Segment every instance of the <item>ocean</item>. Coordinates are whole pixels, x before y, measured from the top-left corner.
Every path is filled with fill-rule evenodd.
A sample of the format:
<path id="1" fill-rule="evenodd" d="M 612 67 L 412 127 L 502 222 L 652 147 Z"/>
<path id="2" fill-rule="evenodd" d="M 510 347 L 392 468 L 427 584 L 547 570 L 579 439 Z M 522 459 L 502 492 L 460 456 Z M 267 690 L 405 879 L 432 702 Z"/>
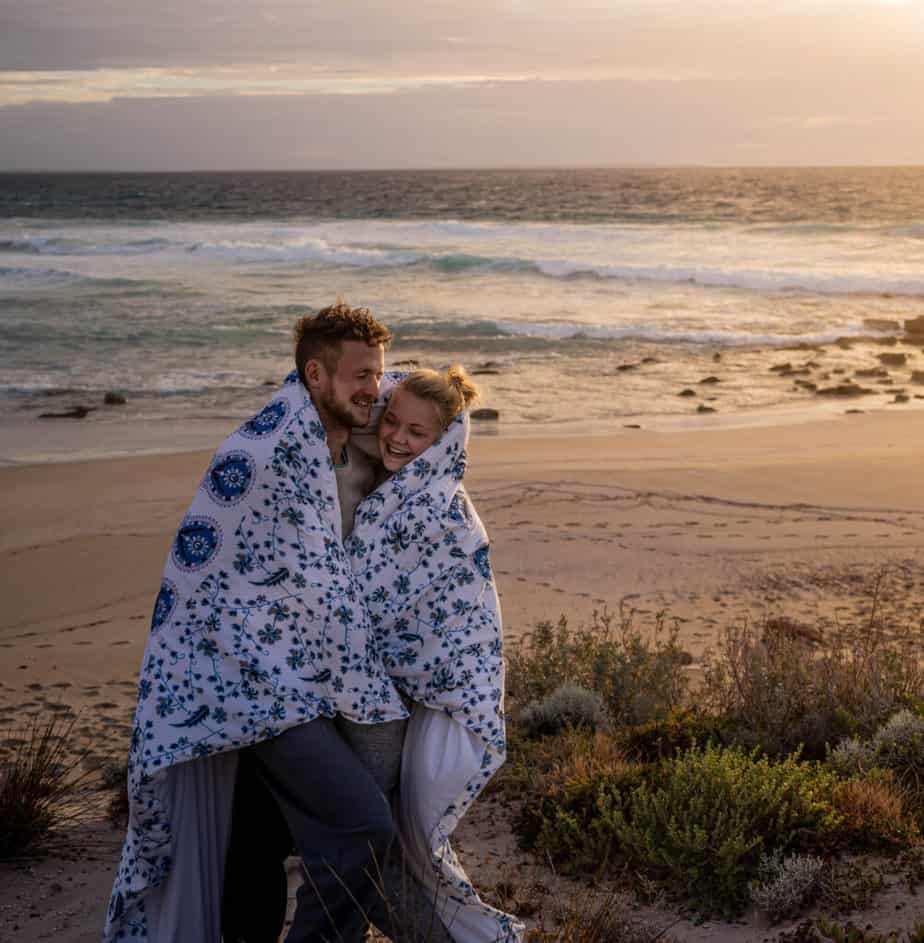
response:
<path id="1" fill-rule="evenodd" d="M 476 434 L 585 434 L 631 427 L 670 428 L 844 412 L 844 405 L 784 378 L 770 366 L 812 360 L 816 388 L 873 366 L 904 320 L 924 316 L 924 168 L 851 169 L 649 169 L 163 174 L 0 174 L 0 461 L 32 461 L 211 446 L 255 409 L 290 367 L 292 323 L 338 297 L 369 308 L 397 334 L 387 360 L 391 365 L 464 363 L 483 386 L 482 404 L 499 409 L 500 421 L 476 423 Z M 907 388 L 910 409 L 920 404 L 908 383 L 920 349 L 899 345 L 909 364 L 863 402 L 863 409 L 891 406 L 895 390 Z M 86 419 L 54 421 L 37 417 L 77 405 L 93 408 Z M 102 406 L 108 390 L 124 394 L 126 406 Z"/>

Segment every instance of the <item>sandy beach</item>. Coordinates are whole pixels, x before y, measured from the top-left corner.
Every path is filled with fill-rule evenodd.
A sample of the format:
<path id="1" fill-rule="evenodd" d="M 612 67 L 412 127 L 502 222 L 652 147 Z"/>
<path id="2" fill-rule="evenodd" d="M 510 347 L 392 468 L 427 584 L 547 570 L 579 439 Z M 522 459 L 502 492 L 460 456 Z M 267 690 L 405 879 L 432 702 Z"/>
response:
<path id="1" fill-rule="evenodd" d="M 541 619 L 587 621 L 595 609 L 632 610 L 637 625 L 651 631 L 659 620 L 675 620 L 683 644 L 696 664 L 726 624 L 780 614 L 822 628 L 864 616 L 878 583 L 878 604 L 888 620 L 918 625 L 924 576 L 924 497 L 919 478 L 924 449 L 924 412 L 857 414 L 786 425 L 669 433 L 640 430 L 585 438 L 475 438 L 466 482 L 492 538 L 492 557 L 502 599 L 507 639 L 516 640 Z M 49 707 L 76 718 L 77 744 L 89 749 L 88 763 L 125 755 L 140 659 L 167 547 L 210 456 L 196 453 L 0 468 L 0 597 L 0 724 L 18 721 Z M 27 868 L 0 868 L 0 940 L 58 940 L 67 943 L 98 939 L 121 832 L 102 822 L 88 825 L 78 840 L 94 850 L 69 864 L 61 857 Z M 459 829 L 460 846 L 477 880 L 491 873 L 483 862 L 507 855 L 487 801 Z M 735 939 L 758 939 L 765 933 L 750 926 Z"/>

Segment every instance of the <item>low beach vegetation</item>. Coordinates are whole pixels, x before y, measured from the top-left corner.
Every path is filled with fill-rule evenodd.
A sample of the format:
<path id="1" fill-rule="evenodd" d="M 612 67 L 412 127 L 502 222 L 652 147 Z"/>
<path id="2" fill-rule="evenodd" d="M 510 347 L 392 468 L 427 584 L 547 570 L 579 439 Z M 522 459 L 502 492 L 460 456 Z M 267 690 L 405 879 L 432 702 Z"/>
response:
<path id="1" fill-rule="evenodd" d="M 550 862 L 560 874 L 593 881 L 606 876 L 637 890 L 655 888 L 669 899 L 702 914 L 736 916 L 753 907 L 772 922 L 796 916 L 814 904 L 829 913 L 843 912 L 851 900 L 868 902 L 884 884 L 861 863 L 863 854 L 893 856 L 920 847 L 924 790 L 924 675 L 918 631 L 885 631 L 875 617 L 875 599 L 869 621 L 857 630 L 840 626 L 826 635 L 785 618 L 727 628 L 716 650 L 704 657 L 695 686 L 676 632 L 661 621 L 651 638 L 634 630 L 630 613 L 597 615 L 589 626 L 573 628 L 566 618 L 541 624 L 508 655 L 510 761 L 494 788 L 518 800 L 512 825 L 521 847 Z"/>
<path id="2" fill-rule="evenodd" d="M 79 816 L 87 808 L 82 788 L 87 782 L 87 775 L 81 768 L 83 756 L 72 751 L 70 745 L 75 721 L 63 719 L 59 714 L 53 712 L 45 715 L 38 715 L 16 728 L 6 731 L 5 743 L 9 749 L 0 772 L 0 861 L 9 861 L 35 852 L 46 842 L 55 827 Z"/>

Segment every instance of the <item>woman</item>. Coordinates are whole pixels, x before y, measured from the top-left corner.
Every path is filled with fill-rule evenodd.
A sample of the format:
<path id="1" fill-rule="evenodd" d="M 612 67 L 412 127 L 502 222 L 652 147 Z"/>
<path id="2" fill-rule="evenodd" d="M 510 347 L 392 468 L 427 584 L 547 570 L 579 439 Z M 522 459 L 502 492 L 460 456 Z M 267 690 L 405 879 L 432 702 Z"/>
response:
<path id="1" fill-rule="evenodd" d="M 500 610 L 488 558 L 487 535 L 462 485 L 469 432 L 468 407 L 478 392 L 461 367 L 452 367 L 444 373 L 430 370 L 385 377 L 381 395 L 388 397 L 377 435 L 382 466 L 389 475 L 358 507 L 353 532 L 345 544 L 370 620 L 371 630 L 389 674 L 414 705 L 410 720 L 385 725 L 392 728 L 407 724 L 401 767 L 397 817 L 410 872 L 427 887 L 441 920 L 456 943 L 482 943 L 518 939 L 523 928 L 512 917 L 482 903 L 455 856 L 448 839 L 462 815 L 504 760 L 503 665 Z"/>

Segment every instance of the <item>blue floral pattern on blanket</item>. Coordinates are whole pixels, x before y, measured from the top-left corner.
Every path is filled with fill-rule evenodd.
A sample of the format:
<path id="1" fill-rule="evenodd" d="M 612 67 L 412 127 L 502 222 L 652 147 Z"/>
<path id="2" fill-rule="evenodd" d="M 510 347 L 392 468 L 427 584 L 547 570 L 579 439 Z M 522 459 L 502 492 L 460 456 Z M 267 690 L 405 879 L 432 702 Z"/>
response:
<path id="1" fill-rule="evenodd" d="M 496 941 L 517 941 L 523 928 L 513 917 L 482 903 L 449 844 L 449 837 L 468 807 L 505 760 L 506 749 L 503 707 L 504 669 L 500 608 L 489 561 L 487 534 L 463 486 L 469 430 L 469 415 L 460 413 L 437 443 L 380 485 L 357 509 L 353 533 L 346 543 L 376 641 L 390 675 L 411 699 L 447 714 L 474 733 L 485 747 L 479 768 L 473 768 L 463 794 L 446 809 L 431 840 L 433 874 L 428 883 L 450 897 L 455 907 L 473 907 L 494 921 Z M 385 397 L 402 375 L 386 374 L 381 395 Z"/>
<path id="2" fill-rule="evenodd" d="M 170 812 L 159 799 L 158 783 L 175 764 L 257 742 L 321 715 L 341 714 L 361 722 L 380 722 L 408 715 L 377 651 L 377 641 L 343 545 L 335 478 L 324 430 L 304 386 L 292 374 L 266 407 L 221 444 L 170 548 L 142 666 L 129 758 L 130 821 L 109 909 L 105 939 L 147 939 L 143 894 L 164 880 L 170 869 Z"/>

